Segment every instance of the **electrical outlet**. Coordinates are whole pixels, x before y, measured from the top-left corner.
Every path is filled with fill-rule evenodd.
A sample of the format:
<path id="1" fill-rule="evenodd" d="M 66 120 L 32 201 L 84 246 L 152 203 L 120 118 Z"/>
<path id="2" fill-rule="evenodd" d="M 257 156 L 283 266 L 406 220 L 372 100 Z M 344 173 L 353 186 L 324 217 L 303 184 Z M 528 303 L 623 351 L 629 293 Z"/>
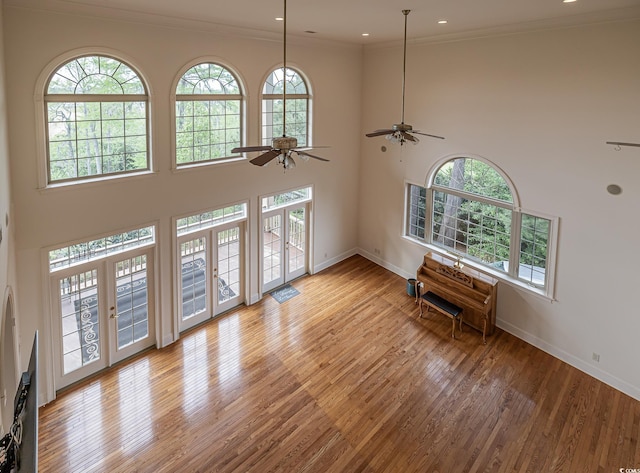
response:
<path id="1" fill-rule="evenodd" d="M 597 353 L 593 352 L 592 355 L 592 357 L 593 361 L 598 362 L 600 361 L 600 355 Z"/>

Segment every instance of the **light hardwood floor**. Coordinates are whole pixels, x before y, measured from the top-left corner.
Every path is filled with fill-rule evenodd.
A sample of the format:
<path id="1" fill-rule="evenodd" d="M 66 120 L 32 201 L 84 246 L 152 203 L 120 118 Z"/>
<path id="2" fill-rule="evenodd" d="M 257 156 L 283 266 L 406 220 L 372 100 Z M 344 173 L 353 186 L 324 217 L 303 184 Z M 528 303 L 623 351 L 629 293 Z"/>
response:
<path id="1" fill-rule="evenodd" d="M 467 327 L 457 341 L 450 338 L 450 320 L 434 313 L 421 320 L 413 299 L 406 294 L 406 281 L 357 255 L 314 276 L 305 277 L 292 283 L 301 294 L 280 305 L 270 295 L 251 307 L 242 307 L 193 330 L 165 349 L 148 351 L 70 389 L 40 411 L 40 472 L 428 472 L 618 472 L 622 468 L 640 468 L 640 403 L 499 329 L 483 346 L 480 334 Z"/>

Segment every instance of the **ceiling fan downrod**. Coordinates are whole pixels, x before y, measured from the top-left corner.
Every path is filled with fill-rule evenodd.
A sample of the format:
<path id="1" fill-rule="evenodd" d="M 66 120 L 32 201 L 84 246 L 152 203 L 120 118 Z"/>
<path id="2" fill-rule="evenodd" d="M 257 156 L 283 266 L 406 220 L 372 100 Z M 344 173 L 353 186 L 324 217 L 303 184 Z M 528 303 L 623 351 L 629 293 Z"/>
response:
<path id="1" fill-rule="evenodd" d="M 404 32 L 403 55 L 403 63 L 402 86 L 402 103 L 401 124 L 404 124 L 405 106 L 405 95 L 406 73 L 406 60 L 407 38 L 407 21 L 408 15 L 411 10 L 402 10 L 404 17 Z"/>

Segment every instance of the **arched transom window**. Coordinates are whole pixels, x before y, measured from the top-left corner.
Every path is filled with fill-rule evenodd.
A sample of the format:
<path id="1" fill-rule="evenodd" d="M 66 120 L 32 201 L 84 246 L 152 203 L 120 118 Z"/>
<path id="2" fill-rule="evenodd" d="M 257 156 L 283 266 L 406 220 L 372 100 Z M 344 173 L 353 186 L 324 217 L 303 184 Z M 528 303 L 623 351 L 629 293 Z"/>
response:
<path id="1" fill-rule="evenodd" d="M 241 156 L 231 153 L 232 149 L 241 145 L 242 127 L 242 95 L 238 79 L 226 68 L 218 64 L 208 62 L 195 65 L 186 71 L 178 82 L 176 90 L 176 166 L 182 166 L 197 163 L 218 161 Z"/>
<path id="2" fill-rule="evenodd" d="M 448 160 L 437 167 L 430 177 L 427 188 L 408 183 L 407 192 L 407 213 L 405 234 L 472 262 L 539 289 L 547 295 L 551 295 L 551 280 L 552 248 L 555 237 L 555 220 L 521 211 L 515 195 L 514 187 L 496 167 L 483 160 L 466 157 L 457 157 Z"/>
<path id="3" fill-rule="evenodd" d="M 308 146 L 309 134 L 309 95 L 307 85 L 300 73 L 290 68 L 278 68 L 271 72 L 264 83 L 262 94 L 262 140 L 264 145 L 271 145 L 272 138 L 285 135 L 296 138 L 299 146 Z M 286 130 L 283 130 L 283 92 L 286 86 Z"/>
<path id="4" fill-rule="evenodd" d="M 95 55 L 75 58 L 60 66 L 49 79 L 44 97 L 47 117 L 47 163 L 48 183 L 85 180 L 102 176 L 135 172 L 149 169 L 148 121 L 148 95 L 145 85 L 131 66 L 111 57 Z"/>

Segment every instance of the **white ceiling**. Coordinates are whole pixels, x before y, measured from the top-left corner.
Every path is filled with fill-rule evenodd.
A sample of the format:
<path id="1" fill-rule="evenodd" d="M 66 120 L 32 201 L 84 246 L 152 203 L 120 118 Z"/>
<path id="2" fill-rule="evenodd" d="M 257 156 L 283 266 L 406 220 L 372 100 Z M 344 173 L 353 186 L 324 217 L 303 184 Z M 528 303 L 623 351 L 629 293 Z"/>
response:
<path id="1" fill-rule="evenodd" d="M 640 17 L 640 0 L 578 0 L 572 3 L 565 3 L 561 0 L 287 0 L 287 30 L 289 35 L 304 36 L 357 44 L 383 43 L 402 39 L 404 32 L 403 8 L 412 10 L 408 20 L 408 38 L 446 39 L 462 36 L 503 33 L 532 29 Z M 256 35 L 282 32 L 282 23 L 275 21 L 275 16 L 282 16 L 284 0 L 228 0 L 224 1 L 202 0 L 4 0 L 5 5 L 99 14 L 109 17 L 122 17 L 135 20 L 151 19 L 165 23 L 189 21 L 215 29 L 250 29 L 249 33 Z M 440 19 L 449 20 L 446 25 L 437 24 Z M 364 38 L 361 33 L 370 33 Z"/>

